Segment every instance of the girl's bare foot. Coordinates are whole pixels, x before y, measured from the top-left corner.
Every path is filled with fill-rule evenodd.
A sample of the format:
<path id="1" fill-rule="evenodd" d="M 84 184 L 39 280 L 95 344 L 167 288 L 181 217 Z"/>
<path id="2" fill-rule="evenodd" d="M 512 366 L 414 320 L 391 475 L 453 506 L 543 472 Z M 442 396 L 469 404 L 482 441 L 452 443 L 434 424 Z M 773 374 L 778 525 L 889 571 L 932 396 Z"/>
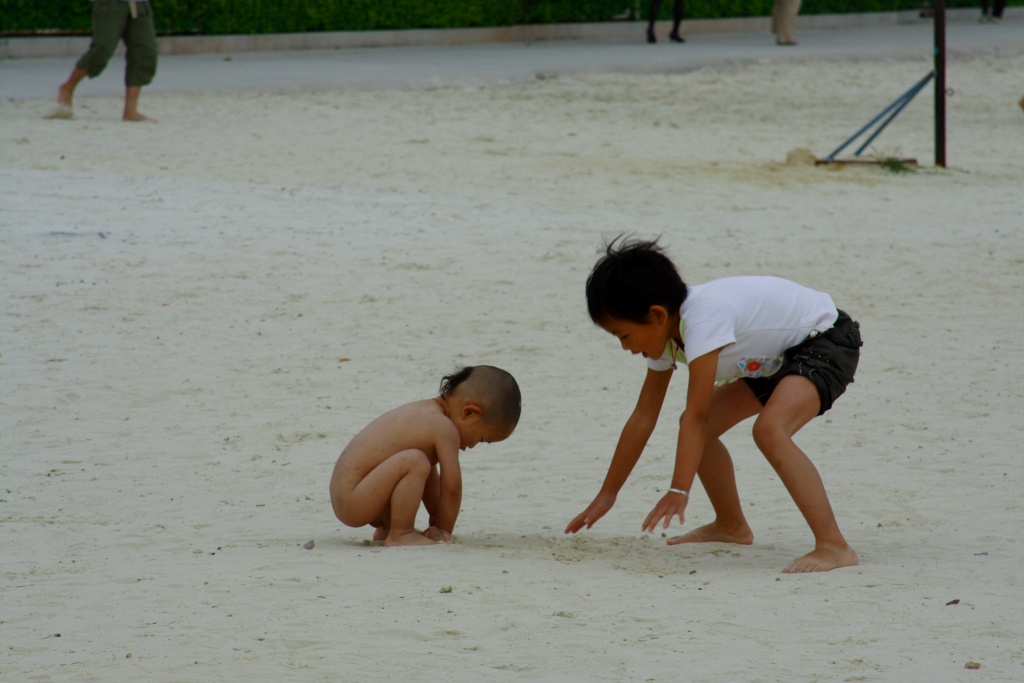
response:
<path id="1" fill-rule="evenodd" d="M 753 543 L 753 535 L 751 529 L 745 523 L 738 525 L 727 525 L 717 521 L 710 524 L 700 527 L 682 535 L 671 538 L 666 542 L 670 545 L 686 543 L 711 542 L 730 543 L 748 545 Z"/>
<path id="2" fill-rule="evenodd" d="M 375 529 L 373 536 L 373 541 L 384 541 L 389 534 L 389 529 L 382 527 L 380 527 Z"/>
<path id="3" fill-rule="evenodd" d="M 427 538 L 421 534 L 415 531 L 410 531 L 405 533 L 396 535 L 389 534 L 384 541 L 384 545 L 390 547 L 395 546 L 418 545 L 432 545 L 437 543 Z"/>
<path id="4" fill-rule="evenodd" d="M 123 121 L 140 122 L 157 122 L 156 119 L 151 118 L 141 114 L 137 112 L 124 112 L 122 119 Z"/>
<path id="5" fill-rule="evenodd" d="M 826 546 L 822 545 L 811 552 L 793 561 L 783 573 L 799 573 L 822 572 L 845 566 L 858 565 L 858 557 L 855 551 L 847 545 L 839 546 Z"/>

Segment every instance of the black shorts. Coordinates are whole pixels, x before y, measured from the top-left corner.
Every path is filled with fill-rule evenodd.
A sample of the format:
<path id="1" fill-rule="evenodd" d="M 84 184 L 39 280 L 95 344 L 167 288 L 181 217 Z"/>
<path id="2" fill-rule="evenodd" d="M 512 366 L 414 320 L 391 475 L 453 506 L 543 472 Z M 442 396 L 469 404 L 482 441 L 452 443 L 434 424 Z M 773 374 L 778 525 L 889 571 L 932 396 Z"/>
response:
<path id="1" fill-rule="evenodd" d="M 858 322 L 854 321 L 844 312 L 839 310 L 837 319 L 833 327 L 823 333 L 809 337 L 802 342 L 786 350 L 781 368 L 774 374 L 768 377 L 742 379 L 752 390 L 761 404 L 765 405 L 781 380 L 786 376 L 795 374 L 809 378 L 817 388 L 820 400 L 820 409 L 818 415 L 824 414 L 853 381 L 859 358 L 862 342 Z"/>

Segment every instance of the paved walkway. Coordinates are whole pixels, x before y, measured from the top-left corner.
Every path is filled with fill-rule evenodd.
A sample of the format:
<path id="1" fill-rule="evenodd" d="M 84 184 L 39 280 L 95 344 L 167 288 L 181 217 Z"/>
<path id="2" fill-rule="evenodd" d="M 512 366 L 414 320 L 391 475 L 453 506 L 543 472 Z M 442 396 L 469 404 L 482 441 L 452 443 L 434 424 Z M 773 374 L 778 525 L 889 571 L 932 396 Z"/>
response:
<path id="1" fill-rule="evenodd" d="M 652 46 L 642 42 L 642 26 L 638 24 L 635 42 L 594 38 L 523 43 L 357 48 L 351 49 L 162 55 L 157 78 L 145 92 L 192 92 L 252 89 L 424 87 L 465 80 L 488 82 L 532 78 L 539 74 L 605 71 L 683 71 L 707 65 L 762 60 L 813 58 L 848 59 L 912 58 L 918 55 L 924 65 L 931 62 L 933 50 L 933 22 L 924 19 L 907 23 L 798 31 L 799 47 L 779 48 L 767 31 L 691 34 L 684 45 L 661 43 Z M 952 15 L 947 27 L 948 61 L 954 61 L 959 54 L 1014 52 L 1024 51 L 1024 9 L 1011 8 L 1000 25 L 976 23 L 974 12 Z M 51 98 L 74 64 L 74 57 L 0 60 L 0 97 L 23 99 Z M 116 57 L 105 74 L 80 86 L 77 96 L 120 95 L 122 60 Z"/>

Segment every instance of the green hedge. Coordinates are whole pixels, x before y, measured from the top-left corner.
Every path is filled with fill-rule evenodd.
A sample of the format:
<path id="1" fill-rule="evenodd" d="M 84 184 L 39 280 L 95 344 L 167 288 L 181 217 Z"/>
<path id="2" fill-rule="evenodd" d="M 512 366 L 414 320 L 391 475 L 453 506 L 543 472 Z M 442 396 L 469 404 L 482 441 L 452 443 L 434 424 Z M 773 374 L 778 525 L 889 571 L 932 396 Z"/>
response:
<path id="1" fill-rule="evenodd" d="M 163 34 L 250 34 L 318 31 L 356 31 L 390 29 L 501 26 L 536 23 L 593 22 L 608 21 L 615 17 L 645 18 L 648 0 L 152 0 L 159 32 Z M 56 32 L 88 32 L 90 28 L 89 2 L 85 0 L 0 0 L 0 33 L 5 35 Z M 687 0 L 687 19 L 696 19 L 767 15 L 771 13 L 772 0 Z M 803 0 L 801 14 L 817 14 L 894 11 L 919 8 L 924 0 Z M 978 0 L 947 0 L 947 7 L 978 7 Z M 662 13 L 667 19 L 671 14 L 673 0 L 663 0 Z M 1023 4 L 1024 0 L 1011 0 L 1010 4 Z"/>

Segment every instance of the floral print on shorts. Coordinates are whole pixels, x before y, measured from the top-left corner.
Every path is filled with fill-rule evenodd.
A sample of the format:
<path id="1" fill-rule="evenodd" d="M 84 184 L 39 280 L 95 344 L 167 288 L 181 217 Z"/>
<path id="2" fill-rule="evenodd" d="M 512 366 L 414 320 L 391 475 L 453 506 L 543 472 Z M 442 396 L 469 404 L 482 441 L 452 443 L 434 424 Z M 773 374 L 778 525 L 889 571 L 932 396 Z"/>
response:
<path id="1" fill-rule="evenodd" d="M 754 378 L 768 377 L 776 373 L 782 365 L 783 357 L 779 356 L 777 357 L 768 357 L 742 358 L 737 362 L 740 372 L 743 377 Z"/>

